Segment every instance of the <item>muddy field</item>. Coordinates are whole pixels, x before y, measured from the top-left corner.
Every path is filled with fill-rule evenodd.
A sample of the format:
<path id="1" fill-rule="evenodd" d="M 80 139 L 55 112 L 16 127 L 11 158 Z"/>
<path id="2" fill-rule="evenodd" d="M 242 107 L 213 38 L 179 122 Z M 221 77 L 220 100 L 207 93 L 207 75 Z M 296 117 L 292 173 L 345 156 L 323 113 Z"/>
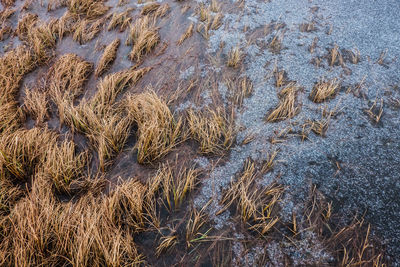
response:
<path id="1" fill-rule="evenodd" d="M 400 62 L 400 20 L 398 16 L 400 5 L 397 1 L 293 0 L 192 1 L 100 0 L 1 0 L 0 20 L 0 266 L 400 266 L 400 201 Z"/>

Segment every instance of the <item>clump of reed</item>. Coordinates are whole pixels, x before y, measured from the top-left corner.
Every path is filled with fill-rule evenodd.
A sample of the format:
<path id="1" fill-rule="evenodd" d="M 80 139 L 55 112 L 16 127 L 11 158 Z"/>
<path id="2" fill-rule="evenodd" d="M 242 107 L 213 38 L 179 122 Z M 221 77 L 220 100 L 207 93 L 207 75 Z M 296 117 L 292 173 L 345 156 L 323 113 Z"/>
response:
<path id="1" fill-rule="evenodd" d="M 128 96 L 125 102 L 126 109 L 128 113 L 128 116 L 131 116 L 138 127 L 138 138 L 135 147 L 137 151 L 137 159 L 139 163 L 148 163 L 158 159 L 167 154 L 179 142 L 179 138 L 181 133 L 182 123 L 181 119 L 176 120 L 165 102 L 157 96 L 156 92 L 147 92 L 145 93 Z"/>
<path id="2" fill-rule="evenodd" d="M 89 156 L 88 151 L 78 153 L 74 142 L 65 140 L 59 144 L 55 143 L 47 149 L 45 156 L 43 160 L 43 170 L 49 177 L 53 183 L 56 189 L 60 192 L 69 192 L 71 183 L 80 179 L 85 175 L 85 168 L 89 161 Z"/>
<path id="3" fill-rule="evenodd" d="M 219 214 L 234 205 L 243 223 L 248 225 L 248 229 L 257 231 L 259 234 L 264 235 L 279 221 L 279 217 L 274 212 L 284 190 L 283 186 L 276 183 L 273 183 L 267 187 L 263 187 L 255 182 L 259 174 L 255 163 L 248 159 L 245 163 L 243 170 L 235 182 L 232 181 L 230 187 L 225 192 L 222 199 L 223 208 L 217 213 Z"/>
<path id="4" fill-rule="evenodd" d="M 291 118 L 295 116 L 299 112 L 300 108 L 297 102 L 297 92 L 299 91 L 299 87 L 294 83 L 290 83 L 282 89 L 278 95 L 279 99 L 279 103 L 277 107 L 270 112 L 266 119 L 269 122 L 275 122 Z"/>
<path id="5" fill-rule="evenodd" d="M 55 142 L 57 135 L 53 132 L 46 129 L 33 128 L 29 130 L 21 129 L 9 134 L 0 136 L 0 177 L 6 177 L 8 180 L 16 182 L 27 182 L 36 171 L 37 168 L 43 159 L 48 147 Z"/>
<path id="6" fill-rule="evenodd" d="M 49 110 L 48 112 L 49 104 L 48 94 L 46 91 L 42 91 L 36 88 L 30 90 L 26 89 L 25 93 L 26 92 L 24 100 L 24 105 L 23 107 L 25 111 L 26 112 L 32 116 L 32 118 L 36 120 L 36 124 L 42 124 L 45 120 L 45 119 L 49 118 Z"/>
<path id="7" fill-rule="evenodd" d="M 230 148 L 234 141 L 236 132 L 233 118 L 230 118 L 223 110 L 213 110 L 209 109 L 205 111 L 198 112 L 190 109 L 187 112 L 186 120 L 189 131 L 192 138 L 199 142 L 199 148 L 201 153 L 208 154 L 213 154 L 220 155 L 225 153 Z"/>
<path id="8" fill-rule="evenodd" d="M 109 24 L 107 29 L 109 31 L 118 27 L 120 32 L 124 31 L 129 25 L 132 20 L 132 19 L 129 15 L 133 10 L 133 8 L 129 8 L 124 11 L 119 13 L 113 13 Z"/>
<path id="9" fill-rule="evenodd" d="M 110 66 L 113 62 L 115 60 L 118 48 L 120 44 L 120 40 L 117 38 L 112 42 L 108 45 L 106 47 L 103 54 L 100 59 L 95 70 L 95 75 L 98 77 L 102 75 Z"/>
<path id="10" fill-rule="evenodd" d="M 188 193 L 192 191 L 198 183 L 198 179 L 199 171 L 194 168 L 190 168 L 183 166 L 177 168 L 173 166 L 169 163 L 162 165 L 155 176 L 153 176 L 150 182 L 151 185 L 149 190 L 151 191 L 154 196 L 157 192 L 162 192 L 162 195 L 165 201 L 165 205 L 169 211 L 178 210 L 181 206 L 184 200 Z"/>
<path id="11" fill-rule="evenodd" d="M 316 103 L 320 103 L 332 98 L 338 93 L 340 82 L 335 78 L 333 79 L 327 80 L 323 79 L 318 82 L 313 88 L 309 96 L 309 97 L 312 101 Z"/>
<path id="12" fill-rule="evenodd" d="M 137 266 L 143 262 L 143 257 L 138 251 L 133 239 L 135 228 L 128 224 L 131 217 L 125 217 L 141 211 L 129 209 L 140 204 L 140 195 L 135 195 L 135 191 L 140 193 L 142 187 L 134 181 L 130 181 L 123 185 L 108 196 L 97 196 L 90 193 L 73 202 L 59 203 L 48 189 L 49 185 L 45 177 L 37 176 L 34 181 L 31 192 L 27 196 L 16 204 L 6 220 L 2 220 L 2 241 L 0 247 L 2 264 L 20 266 L 45 265 L 49 266 L 60 265 L 85 266 Z"/>
<path id="13" fill-rule="evenodd" d="M 68 0 L 67 2 L 67 6 L 68 10 L 72 15 L 79 16 L 84 16 L 88 19 L 95 19 L 102 16 L 103 15 L 111 8 L 107 6 L 105 6 L 103 1 L 87 0 Z"/>
<path id="14" fill-rule="evenodd" d="M 128 45 L 133 45 L 132 49 L 128 57 L 132 60 L 140 61 L 143 55 L 150 53 L 153 49 L 160 41 L 160 36 L 158 32 L 158 28 L 155 25 L 155 19 L 148 15 L 138 19 L 131 27 L 129 33 L 126 43 Z"/>
<path id="15" fill-rule="evenodd" d="M 84 44 L 95 38 L 96 36 L 101 30 L 106 20 L 107 19 L 103 18 L 101 19 L 93 20 L 87 19 L 83 19 L 75 23 L 73 31 L 74 31 L 73 35 L 73 39 L 81 44 Z"/>

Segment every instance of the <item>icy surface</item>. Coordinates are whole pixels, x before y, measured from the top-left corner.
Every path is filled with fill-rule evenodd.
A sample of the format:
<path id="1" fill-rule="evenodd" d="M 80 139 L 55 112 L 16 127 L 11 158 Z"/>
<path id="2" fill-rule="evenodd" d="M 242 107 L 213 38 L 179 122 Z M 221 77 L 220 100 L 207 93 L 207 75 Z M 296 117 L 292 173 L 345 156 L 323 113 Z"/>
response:
<path id="1" fill-rule="evenodd" d="M 254 84 L 254 91 L 251 97 L 245 100 L 242 112 L 237 112 L 236 123 L 241 130 L 227 162 L 212 171 L 209 179 L 205 180 L 196 201 L 197 206 L 203 206 L 209 199 L 214 199 L 209 209 L 218 228 L 229 222 L 226 212 L 218 216 L 213 216 L 218 209 L 222 191 L 241 169 L 248 156 L 255 160 L 264 160 L 269 152 L 279 149 L 276 165 L 272 173 L 267 174 L 264 178 L 266 185 L 280 174 L 280 181 L 289 188 L 282 204 L 282 218 L 288 218 L 293 210 L 305 198 L 311 183 L 316 184 L 329 199 L 333 200 L 335 209 L 343 215 L 366 212 L 366 216 L 388 247 L 389 254 L 395 257 L 399 265 L 400 223 L 400 111 L 393 101 L 400 98 L 399 80 L 400 76 L 400 63 L 397 59 L 400 55 L 400 1 L 356 1 L 342 0 L 324 1 L 290 0 L 256 1 L 245 1 L 242 12 L 225 12 L 222 26 L 211 35 L 207 52 L 213 56 L 220 50 L 225 57 L 233 47 L 240 47 L 244 53 L 244 71 Z M 303 88 L 298 99 L 302 106 L 301 111 L 294 119 L 276 123 L 267 123 L 264 116 L 278 104 L 277 90 L 271 74 L 275 66 L 286 71 L 289 79 Z M 274 135 L 274 131 L 290 126 L 296 129 L 295 122 L 321 118 L 321 107 L 336 111 L 330 122 L 326 137 L 310 134 L 307 141 L 295 136 L 289 137 L 283 144 L 271 144 L 268 140 Z M 333 99 L 323 104 L 314 104 L 308 97 L 314 84 L 322 77 L 339 79 L 343 90 Z M 359 50 L 361 56 L 358 65 L 345 60 L 345 66 L 329 66 L 326 55 L 336 44 L 340 49 Z M 379 123 L 373 123 L 365 112 L 374 101 L 384 100 L 382 119 Z M 282 49 L 279 54 L 271 52 L 267 46 L 272 37 L 283 32 Z M 255 39 L 251 34 L 271 23 L 278 23 L 285 26 Z M 299 30 L 300 23 L 315 22 L 316 31 L 304 32 Z M 239 145 L 247 134 L 255 134 L 255 140 L 244 146 Z M 314 53 L 310 53 L 309 47 L 316 36 L 318 40 Z M 311 251 L 316 258 L 321 257 L 330 258 L 322 251 Z M 317 57 L 322 57 L 321 66 L 312 65 L 311 60 Z M 383 62 L 377 63 L 382 52 L 386 53 Z M 275 256 L 272 243 L 268 253 Z M 358 91 L 353 90 L 358 83 L 362 84 Z M 221 94 L 225 93 L 225 88 L 220 85 Z"/>

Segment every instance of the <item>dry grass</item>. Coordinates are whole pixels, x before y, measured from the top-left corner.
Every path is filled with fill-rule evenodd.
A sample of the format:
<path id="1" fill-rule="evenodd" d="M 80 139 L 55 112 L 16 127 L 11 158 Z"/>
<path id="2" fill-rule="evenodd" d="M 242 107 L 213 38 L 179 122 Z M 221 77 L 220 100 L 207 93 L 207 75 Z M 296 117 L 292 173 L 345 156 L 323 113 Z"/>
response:
<path id="1" fill-rule="evenodd" d="M 60 192 L 69 192 L 71 183 L 75 181 L 83 178 L 85 170 L 90 158 L 89 157 L 88 150 L 80 153 L 76 153 L 76 149 L 74 141 L 64 141 L 59 144 L 55 143 L 49 147 L 46 153 L 45 157 L 43 161 L 43 167 L 44 171 L 49 177 L 52 181 L 56 189 Z"/>
<path id="2" fill-rule="evenodd" d="M 275 86 L 278 88 L 280 88 L 287 84 L 287 77 L 286 79 L 287 74 L 286 74 L 285 70 L 278 70 L 277 66 L 275 66 L 273 72 L 275 80 Z"/>
<path id="3" fill-rule="evenodd" d="M 328 80 L 323 79 L 318 82 L 313 88 L 309 96 L 309 97 L 312 101 L 316 103 L 320 103 L 332 98 L 336 95 L 339 89 L 340 83 L 335 77 L 334 79 Z"/>
<path id="4" fill-rule="evenodd" d="M 73 131 L 77 131 L 83 133 L 88 137 L 93 148 L 97 151 L 99 159 L 99 166 L 101 171 L 105 171 L 112 162 L 112 160 L 123 148 L 130 134 L 133 121 L 133 117 L 127 116 L 123 111 L 120 105 L 116 105 L 117 96 L 128 86 L 135 84 L 149 69 L 145 68 L 137 70 L 133 68 L 127 70 L 108 75 L 98 83 L 98 89 L 95 95 L 89 100 L 82 100 L 79 105 L 75 107 L 69 103 L 63 102 L 64 116 L 66 123 L 70 126 Z"/>
<path id="5" fill-rule="evenodd" d="M 272 53 L 277 54 L 282 50 L 283 46 L 282 42 L 283 42 L 284 35 L 285 31 L 278 31 L 271 40 L 268 45 L 269 49 Z"/>
<path id="6" fill-rule="evenodd" d="M 116 188 L 104 202 L 104 207 L 107 212 L 108 218 L 113 224 L 123 226 L 121 223 L 124 222 L 136 232 L 142 231 L 145 223 L 144 214 L 145 210 L 144 209 L 146 199 L 145 198 L 147 187 L 135 179 L 132 178 L 128 180 L 118 184 Z"/>
<path id="7" fill-rule="evenodd" d="M 76 26 L 76 16 L 75 16 L 68 12 L 65 12 L 64 15 L 57 19 L 54 19 L 49 22 L 49 26 L 50 26 L 53 33 L 57 34 L 58 38 L 62 39 L 65 35 L 74 33 Z"/>
<path id="8" fill-rule="evenodd" d="M 241 52 L 239 47 L 236 47 L 232 48 L 228 55 L 228 57 L 227 66 L 230 67 L 237 68 L 239 65 L 242 59 L 242 52 Z"/>
<path id="9" fill-rule="evenodd" d="M 210 11 L 203 5 L 205 4 L 200 4 L 198 9 L 199 17 L 200 21 L 204 22 L 204 21 L 208 20 L 208 19 L 210 16 Z"/>
<path id="10" fill-rule="evenodd" d="M 31 48 L 36 60 L 39 64 L 43 64 L 45 62 L 51 57 L 51 53 L 50 49 L 54 48 L 56 44 L 56 36 L 50 23 L 39 22 L 37 14 L 27 13 L 18 23 L 16 33 L 20 39 L 28 46 Z"/>
<path id="11" fill-rule="evenodd" d="M 34 26 L 38 19 L 38 17 L 36 14 L 30 13 L 26 13 L 18 22 L 18 23 L 15 34 L 16 33 L 20 40 L 25 40 L 28 32 L 31 28 L 32 27 Z"/>
<path id="12" fill-rule="evenodd" d="M 129 34 L 128 38 L 126 42 L 127 45 L 133 45 L 132 49 L 128 57 L 132 60 L 140 61 L 143 55 L 150 53 L 153 49 L 160 41 L 160 36 L 158 32 L 158 28 L 154 26 L 155 20 L 148 16 L 140 17 L 131 28 Z"/>
<path id="13" fill-rule="evenodd" d="M 339 49 L 338 45 L 335 44 L 333 48 L 329 50 L 329 54 L 328 56 L 329 60 L 329 64 L 331 67 L 335 65 L 336 64 L 343 66 L 344 62 L 343 57 L 340 52 Z"/>
<path id="14" fill-rule="evenodd" d="M 309 48 L 310 53 L 314 53 L 316 46 L 317 48 L 318 39 L 319 41 L 318 37 L 315 37 Z"/>
<path id="15" fill-rule="evenodd" d="M 79 57 L 73 54 L 65 54 L 58 59 L 50 69 L 47 76 L 49 89 L 49 93 L 52 99 L 57 105 L 60 124 L 63 124 L 66 117 L 65 113 L 67 108 L 72 105 L 74 100 L 83 93 L 83 86 L 87 79 L 93 68 L 91 63 L 85 61 Z"/>
<path id="16" fill-rule="evenodd" d="M 300 31 L 303 32 L 311 32 L 316 30 L 315 23 L 316 22 L 310 22 L 308 23 L 301 23 L 299 27 Z"/>
<path id="17" fill-rule="evenodd" d="M 0 177 L 0 218 L 4 216 L 8 215 L 20 198 L 22 198 L 24 194 L 23 190 L 19 187 L 14 186 L 11 182 L 6 179 L 2 177 Z"/>
<path id="18" fill-rule="evenodd" d="M 45 119 L 49 118 L 49 110 L 48 112 L 49 105 L 49 101 L 47 92 L 38 90 L 39 89 L 31 89 L 33 90 L 26 89 L 26 94 L 24 100 L 24 108 L 25 112 L 26 112 L 32 116 L 32 118 L 36 120 L 36 124 L 42 124 L 45 120 Z"/>
<path id="19" fill-rule="evenodd" d="M 161 241 L 159 245 L 156 249 L 156 254 L 158 258 L 162 253 L 167 251 L 175 247 L 176 244 L 178 243 L 177 236 L 176 234 L 172 234 L 170 235 L 161 237 L 160 241 Z"/>
<path id="20" fill-rule="evenodd" d="M 24 118 L 18 104 L 17 99 L 20 84 L 25 74 L 31 71 L 36 67 L 37 63 L 35 56 L 30 50 L 23 46 L 18 46 L 18 47 L 4 54 L 0 59 L 0 133 L 6 130 L 11 131 L 19 127 Z"/>
<path id="21" fill-rule="evenodd" d="M 280 102 L 276 108 L 270 112 L 266 119 L 269 122 L 275 122 L 287 119 L 289 119 L 295 116 L 299 112 L 300 108 L 298 104 L 296 102 L 296 95 L 298 90 L 299 90 L 298 86 L 294 83 L 290 83 L 285 87 L 281 90 L 280 95 L 279 93 Z"/>
<path id="22" fill-rule="evenodd" d="M 372 105 L 368 108 L 370 109 L 365 109 L 364 111 L 375 124 L 379 123 L 382 117 L 383 113 L 384 101 L 382 97 L 379 101 L 376 98 L 372 103 Z"/>
<path id="23" fill-rule="evenodd" d="M 164 3 L 166 4 L 162 4 L 153 15 L 154 18 L 159 18 L 163 17 L 167 14 L 170 9 L 170 7 L 168 3 Z"/>
<path id="24" fill-rule="evenodd" d="M 311 230 L 320 237 L 325 247 L 331 251 L 336 259 L 338 266 L 388 266 L 384 255 L 384 251 L 380 245 L 370 236 L 370 225 L 366 226 L 363 219 L 355 217 L 351 222 L 339 225 L 336 229 L 332 227 L 329 222 L 337 215 L 332 213 L 332 203 L 327 201 L 325 197 L 313 185 L 310 191 L 309 201 L 306 205 L 304 212 L 304 217 L 297 225 L 295 235 L 302 231 L 307 231 Z"/>
<path id="25" fill-rule="evenodd" d="M 129 8 L 124 11 L 119 13 L 113 13 L 113 15 L 108 26 L 108 31 L 109 31 L 118 27 L 120 32 L 124 31 L 129 25 L 129 24 L 132 20 L 132 17 L 131 19 L 130 14 L 133 10 L 133 8 Z"/>
<path id="26" fill-rule="evenodd" d="M 89 138 L 94 146 L 98 153 L 99 161 L 99 165 L 100 169 L 104 172 L 111 163 L 113 158 L 120 153 L 124 146 L 129 136 L 131 131 L 132 119 L 119 114 L 115 114 L 113 115 L 108 115 L 94 122 L 98 125 L 93 132 L 89 133 Z"/>
<path id="27" fill-rule="evenodd" d="M 211 110 L 200 112 L 192 110 L 188 110 L 187 115 L 187 124 L 192 138 L 199 142 L 199 148 L 201 153 L 222 155 L 230 148 L 234 141 L 235 137 L 235 126 L 232 118 L 228 118 L 226 113 L 218 109 L 217 111 Z"/>
<path id="28" fill-rule="evenodd" d="M 52 195 L 45 178 L 37 176 L 30 194 L 16 205 L 3 225 L 5 229 L 3 233 L 3 241 L 0 246 L 3 257 L 3 263 L 8 266 L 63 266 L 67 265 L 76 266 L 138 266 L 143 262 L 143 258 L 138 252 L 133 240 L 133 236 L 128 226 L 121 227 L 124 223 L 128 223 L 131 217 L 125 217 L 134 211 L 125 208 L 133 208 L 136 204 L 140 205 L 137 198 L 131 198 L 141 196 L 134 193 L 141 189 L 139 185 L 133 182 L 127 185 L 123 185 L 121 189 L 104 198 L 89 194 L 81 198 L 76 202 L 71 202 L 64 204 L 58 203 Z M 112 221 L 113 215 L 121 215 L 117 225 Z M 118 204 L 127 205 L 129 206 L 118 206 Z M 113 207 L 118 209 L 109 209 Z"/>
<path id="29" fill-rule="evenodd" d="M 93 68 L 92 64 L 84 60 L 78 56 L 73 54 L 65 54 L 58 59 L 54 64 L 49 71 L 47 76 L 49 80 L 50 92 L 54 95 L 58 91 L 66 97 L 68 96 L 74 99 L 78 96 L 82 94 L 84 85 L 87 79 Z"/>
<path id="30" fill-rule="evenodd" d="M 181 45 L 185 40 L 193 35 L 193 33 L 194 23 L 191 23 L 188 27 L 186 31 L 181 36 L 177 43 L 179 45 Z"/>
<path id="31" fill-rule="evenodd" d="M 142 9 L 140 14 L 143 15 L 147 15 L 151 13 L 153 13 L 158 10 L 161 5 L 158 3 L 147 3 Z"/>
<path id="32" fill-rule="evenodd" d="M 248 224 L 248 229 L 256 231 L 262 235 L 264 235 L 270 231 L 273 226 L 277 223 L 279 219 L 273 212 L 283 192 L 284 188 L 280 185 L 274 183 L 265 188 L 261 188 L 261 186 L 256 183 L 256 178 L 259 176 L 254 162 L 247 160 L 244 166 L 243 171 L 238 178 L 236 182 L 232 182 L 230 186 L 224 194 L 222 200 L 223 208 L 218 213 L 218 215 L 233 205 L 234 205 L 243 223 Z"/>
<path id="33" fill-rule="evenodd" d="M 165 200 L 165 205 L 169 211 L 178 210 L 181 206 L 188 193 L 192 191 L 198 183 L 198 179 L 199 171 L 193 168 L 188 168 L 182 165 L 178 168 L 177 166 L 172 166 L 168 162 L 160 167 L 156 175 L 152 177 L 149 183 L 150 185 L 149 190 L 151 199 L 155 196 L 157 192 L 162 192 L 162 195 Z M 178 162 L 175 162 L 175 165 L 178 165 Z"/>
<path id="34" fill-rule="evenodd" d="M 164 101 L 157 96 L 155 92 L 141 93 L 143 94 L 132 95 L 127 98 L 125 103 L 128 115 L 132 117 L 138 127 L 138 138 L 135 147 L 137 151 L 137 158 L 139 163 L 148 163 L 160 158 L 169 152 L 178 143 L 181 131 L 182 121 L 180 118 L 177 122 L 172 113 Z"/>
<path id="35" fill-rule="evenodd" d="M 98 77 L 102 75 L 110 66 L 112 64 L 116 57 L 117 51 L 120 44 L 120 40 L 117 38 L 106 47 L 102 56 L 99 61 L 95 70 L 95 75 Z"/>
<path id="36" fill-rule="evenodd" d="M 116 101 L 117 97 L 124 89 L 137 83 L 151 68 L 144 68 L 138 69 L 133 68 L 125 70 L 119 72 L 107 75 L 103 79 L 99 81 L 97 85 L 98 89 L 96 93 L 89 102 L 92 107 L 97 114 L 103 114 L 107 113 Z"/>
<path id="37" fill-rule="evenodd" d="M 222 13 L 217 13 L 213 18 L 213 20 L 212 20 L 210 28 L 213 30 L 217 30 L 222 24 L 222 20 L 223 16 Z"/>
<path id="38" fill-rule="evenodd" d="M 34 128 L 30 130 L 18 130 L 9 134 L 0 135 L 0 177 L 4 177 L 11 181 L 27 182 L 35 172 L 44 157 L 48 147 L 55 142 L 56 134 L 46 129 L 45 130 Z"/>
<path id="39" fill-rule="evenodd" d="M 240 79 L 236 82 L 229 80 L 226 81 L 227 86 L 230 92 L 231 101 L 232 101 L 234 105 L 238 106 L 239 108 L 242 107 L 243 102 L 245 98 L 249 97 L 252 94 L 253 90 L 253 85 L 249 78 L 245 77 Z"/>
<path id="40" fill-rule="evenodd" d="M 188 220 L 186 226 L 186 236 L 185 234 L 187 247 L 190 248 L 196 240 L 201 240 L 203 236 L 205 235 L 199 231 L 202 227 L 207 221 L 207 214 L 205 213 L 205 209 L 208 205 L 204 205 L 200 211 L 195 208 L 192 209 Z"/>
<path id="41" fill-rule="evenodd" d="M 97 34 L 101 31 L 104 24 L 106 20 L 103 18 L 104 19 L 91 20 L 87 19 L 83 19 L 76 23 L 74 27 L 74 29 L 73 40 L 77 41 L 81 45 L 86 43 L 95 38 Z"/>
<path id="42" fill-rule="evenodd" d="M 95 19 L 105 14 L 110 8 L 110 7 L 104 5 L 104 2 L 100 0 L 101 1 L 85 0 L 71 0 L 67 1 L 67 6 L 68 10 L 72 15 L 79 16 L 79 17 L 84 16 L 88 19 Z"/>

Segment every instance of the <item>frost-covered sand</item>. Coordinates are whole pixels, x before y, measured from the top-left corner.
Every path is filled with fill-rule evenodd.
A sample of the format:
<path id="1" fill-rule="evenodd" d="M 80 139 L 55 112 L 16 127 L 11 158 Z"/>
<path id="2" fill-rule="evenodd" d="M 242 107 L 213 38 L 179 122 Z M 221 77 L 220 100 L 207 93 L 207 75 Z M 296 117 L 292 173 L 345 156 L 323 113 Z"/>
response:
<path id="1" fill-rule="evenodd" d="M 264 177 L 263 183 L 267 185 L 279 175 L 280 181 L 288 187 L 282 204 L 282 216 L 288 220 L 293 212 L 303 204 L 311 183 L 315 184 L 334 204 L 335 211 L 347 216 L 356 212 L 364 214 L 388 248 L 388 252 L 399 261 L 400 243 L 400 152 L 400 108 L 399 103 L 400 57 L 400 3 L 396 1 L 348 1 L 344 0 L 324 1 L 253 1 L 243 1 L 243 8 L 236 12 L 228 10 L 229 2 L 223 2 L 224 17 L 223 25 L 209 37 L 207 54 L 214 55 L 221 52 L 226 56 L 233 47 L 238 46 L 244 51 L 244 69 L 241 75 L 250 77 L 254 84 L 254 92 L 244 103 L 244 107 L 237 111 L 237 125 L 240 130 L 236 144 L 232 149 L 229 159 L 226 163 L 212 170 L 210 178 L 204 181 L 196 202 L 201 207 L 212 197 L 213 201 L 209 211 L 218 227 L 233 224 L 227 211 L 218 216 L 213 215 L 218 209 L 222 191 L 241 169 L 248 156 L 255 160 L 262 160 L 273 151 L 279 149 L 275 169 Z M 275 123 L 267 123 L 264 116 L 279 103 L 272 75 L 275 66 L 286 71 L 289 79 L 304 88 L 298 99 L 302 105 L 301 112 L 291 120 Z M 268 140 L 275 135 L 274 131 L 289 127 L 301 131 L 300 124 L 306 120 L 321 118 L 321 106 L 337 112 L 331 119 L 325 138 L 311 133 L 305 141 L 295 135 L 290 135 L 283 143 L 271 144 Z M 313 86 L 321 77 L 338 78 L 341 82 L 341 91 L 333 100 L 320 104 L 313 103 L 308 97 Z M 361 56 L 358 65 L 345 59 L 345 67 L 338 65 L 331 67 L 326 57 L 335 44 L 341 49 L 359 50 Z M 374 123 L 364 111 L 370 108 L 375 100 L 379 103 L 383 100 L 383 115 L 379 123 Z M 284 31 L 283 48 L 280 53 L 274 54 L 266 46 L 274 35 Z M 284 27 L 265 36 L 255 34 L 270 23 L 280 23 Z M 315 30 L 308 32 L 300 32 L 300 24 L 314 22 Z M 270 258 L 274 258 L 278 244 L 272 243 L 267 248 Z M 247 145 L 239 145 L 248 134 L 254 134 L 256 138 Z M 320 67 L 311 64 L 312 58 L 323 57 Z M 315 50 L 312 54 L 309 48 L 315 38 L 319 38 Z M 310 253 L 316 258 L 324 256 L 322 251 L 317 250 Z M 205 168 L 209 167 L 205 158 L 197 159 Z M 299 264 L 306 253 L 298 252 Z M 386 53 L 383 61 L 378 62 L 382 53 Z M 219 71 L 218 65 L 212 71 Z"/>

